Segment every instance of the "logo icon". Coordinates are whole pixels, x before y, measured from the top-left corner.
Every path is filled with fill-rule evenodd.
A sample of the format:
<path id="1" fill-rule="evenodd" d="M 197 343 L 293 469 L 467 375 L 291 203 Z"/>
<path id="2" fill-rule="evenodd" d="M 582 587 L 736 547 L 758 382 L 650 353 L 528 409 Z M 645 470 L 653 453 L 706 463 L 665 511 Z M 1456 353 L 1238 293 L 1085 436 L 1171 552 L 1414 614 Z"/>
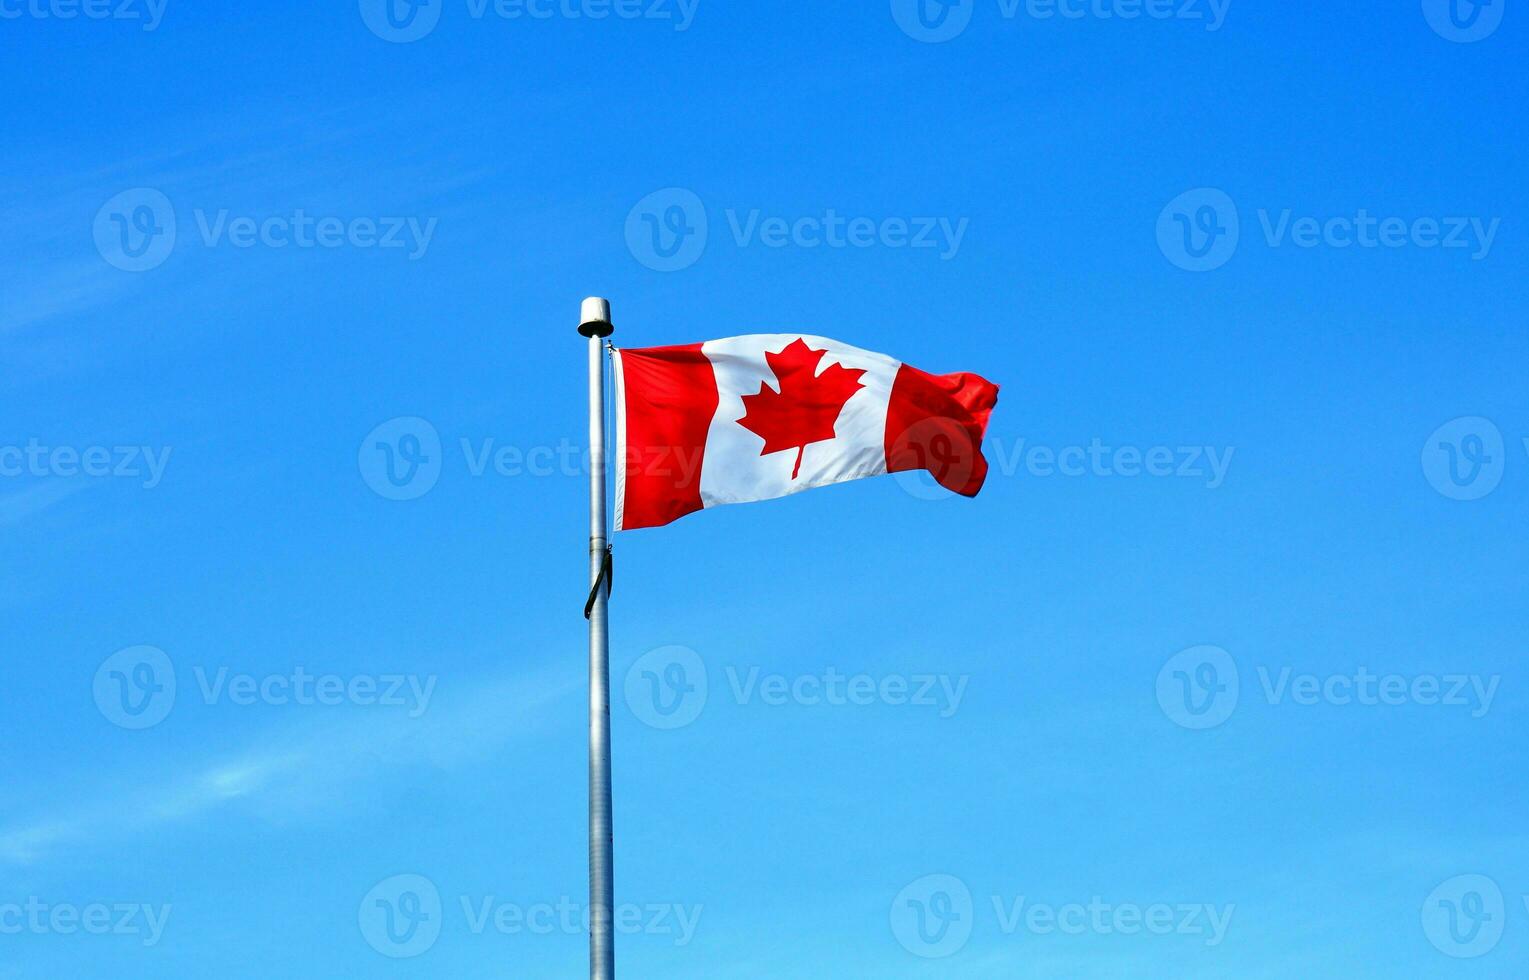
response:
<path id="1" fill-rule="evenodd" d="M 368 28 L 379 38 L 392 43 L 407 43 L 419 40 L 432 33 L 440 21 L 445 0 L 360 0 L 360 13 Z"/>
<path id="2" fill-rule="evenodd" d="M 973 16 L 975 5 L 974 0 L 892 0 L 891 6 L 893 18 L 902 30 L 913 39 L 926 43 L 942 43 L 956 38 L 967 29 Z"/>
<path id="3" fill-rule="evenodd" d="M 436 944 L 442 929 L 442 904 L 440 894 L 434 883 L 421 875 L 407 874 L 390 877 L 374 886 L 362 900 L 358 913 L 360 930 L 367 943 L 379 953 L 393 959 L 405 959 L 417 957 L 429 951 Z"/>
<path id="4" fill-rule="evenodd" d="M 1497 946 L 1503 935 L 1506 909 L 1501 889 L 1492 879 L 1482 875 L 1461 875 L 1444 882 L 1434 889 L 1425 901 L 1421 911 L 1422 926 L 1431 943 L 1444 954 L 1458 959 L 1469 959 L 1484 956 Z"/>
<path id="5" fill-rule="evenodd" d="M 951 875 L 935 874 L 920 878 L 902 889 L 894 899 L 890 912 L 891 927 L 895 938 L 906 950 L 921 958 L 936 959 L 952 956 L 965 947 L 972 933 L 974 913 L 972 895 L 963 881 Z"/>
<path id="6" fill-rule="evenodd" d="M 94 241 L 99 254 L 111 265 L 124 271 L 139 273 L 151 270 L 164 263 L 174 249 L 177 229 L 173 205 L 162 192 L 148 188 L 136 188 L 117 195 L 105 203 L 96 214 L 93 227 Z"/>
<path id="7" fill-rule="evenodd" d="M 406 501 L 420 498 L 434 488 L 442 470 L 442 451 L 439 433 L 429 421 L 417 417 L 399 417 L 384 423 L 371 431 L 363 441 L 358 452 L 358 468 L 367 485 L 380 496 L 393 501 Z"/>
<path id="8" fill-rule="evenodd" d="M 1423 471 L 1430 484 L 1442 495 L 1451 499 L 1465 501 L 1480 499 L 1495 490 L 1501 481 L 1505 466 L 1505 452 L 1502 434 L 1491 420 L 1479 417 L 1462 417 L 1449 422 L 1432 433 L 1423 447 L 1422 458 Z"/>
<path id="9" fill-rule="evenodd" d="M 166 652 L 151 646 L 133 646 L 114 653 L 101 664 L 94 677 L 93 696 L 99 710 L 107 720 L 120 727 L 131 730 L 144 730 L 158 725 L 170 714 L 176 700 L 176 674 L 172 663 Z"/>
<path id="10" fill-rule="evenodd" d="M 708 698 L 708 677 L 704 663 L 695 651 L 681 646 L 666 646 L 649 651 L 637 660 L 628 671 L 625 680 L 625 694 L 628 705 L 637 718 L 651 727 L 663 730 L 677 729 L 692 724 L 700 715 Z"/>
<path id="11" fill-rule="evenodd" d="M 1507 0 L 1423 0 L 1423 10 L 1425 17 L 1434 31 L 1447 40 L 1458 43 L 1472 43 L 1484 40 L 1496 33 L 1502 23 Z"/>
<path id="12" fill-rule="evenodd" d="M 1156 688 L 1159 705 L 1169 719 L 1186 729 L 1201 730 L 1217 727 L 1229 718 L 1237 706 L 1240 695 L 1239 674 L 1235 663 L 1228 652 L 1216 646 L 1203 645 L 1184 650 L 1169 659 L 1158 674 Z"/>
<path id="13" fill-rule="evenodd" d="M 707 215 L 703 202 L 694 192 L 681 188 L 668 188 L 646 195 L 631 211 L 626 219 L 625 234 L 629 251 L 644 266 L 659 272 L 674 272 L 690 267 L 699 260 L 706 247 L 709 232 Z"/>
<path id="14" fill-rule="evenodd" d="M 1212 271 L 1226 264 L 1234 255 L 1240 239 L 1240 219 L 1234 202 L 1225 192 L 1212 188 L 1200 188 L 1180 194 L 1163 209 L 1157 224 L 1157 236 L 1160 249 L 1168 260 L 1179 268 L 1193 272 Z"/>

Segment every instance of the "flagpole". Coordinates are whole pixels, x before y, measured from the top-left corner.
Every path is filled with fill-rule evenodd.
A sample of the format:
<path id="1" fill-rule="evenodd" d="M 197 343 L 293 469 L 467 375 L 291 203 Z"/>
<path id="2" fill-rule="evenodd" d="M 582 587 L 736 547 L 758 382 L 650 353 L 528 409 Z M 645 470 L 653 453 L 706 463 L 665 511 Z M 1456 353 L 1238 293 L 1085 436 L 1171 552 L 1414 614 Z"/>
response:
<path id="1" fill-rule="evenodd" d="M 614 894 L 609 691 L 608 612 L 610 573 L 606 502 L 605 391 L 605 339 L 613 333 L 608 300 L 593 297 L 583 300 L 579 333 L 588 338 L 590 483 L 590 564 L 591 598 L 588 609 L 590 690 L 589 793 L 590 975 L 592 980 L 614 980 Z"/>

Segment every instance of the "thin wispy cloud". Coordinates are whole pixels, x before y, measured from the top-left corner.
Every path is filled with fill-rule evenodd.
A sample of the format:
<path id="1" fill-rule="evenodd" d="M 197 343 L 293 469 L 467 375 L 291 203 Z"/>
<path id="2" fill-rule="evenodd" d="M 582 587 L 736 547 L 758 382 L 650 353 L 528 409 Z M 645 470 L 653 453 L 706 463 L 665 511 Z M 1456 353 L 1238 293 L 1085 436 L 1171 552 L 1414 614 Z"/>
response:
<path id="1" fill-rule="evenodd" d="M 223 807 L 242 806 L 270 820 L 295 820 L 343 804 L 348 791 L 378 783 L 401 770 L 419 767 L 452 768 L 478 760 L 516 740 L 537 734 L 553 721 L 548 706 L 576 694 L 582 681 L 574 674 L 542 670 L 497 678 L 442 681 L 428 711 L 416 719 L 393 709 L 356 708 L 326 721 L 289 724 L 264 733 L 246 750 L 221 757 L 159 760 L 152 771 L 133 781 L 138 789 L 124 790 L 114 782 L 86 795 L 91 804 L 0 827 L 0 861 L 34 865 L 61 849 L 76 850 L 155 832 L 163 827 L 191 822 Z"/>
<path id="2" fill-rule="evenodd" d="M 265 126 L 231 130 L 207 127 L 211 135 L 176 148 L 86 172 L 64 175 L 28 166 L 17 163 L 12 169 L 22 173 L 0 192 L 0 211 L 8 231 L 8 247 L 0 247 L 0 256 L 9 272 L 0 272 L 0 335 L 57 318 L 89 314 L 128 299 L 150 285 L 164 291 L 167 281 L 114 269 L 94 250 L 93 224 L 100 209 L 116 195 L 133 188 L 148 187 L 167 194 L 181 217 L 181 236 L 189 241 L 198 231 L 193 212 L 241 208 L 252 213 L 284 213 L 301 207 L 364 211 L 379 199 L 395 210 L 417 208 L 421 200 L 452 193 L 491 178 L 495 170 L 482 166 L 446 170 L 398 159 L 389 167 L 370 166 L 360 172 L 348 157 L 365 157 L 369 143 L 387 135 L 388 127 L 407 125 L 394 114 L 373 113 L 363 125 L 316 127 L 311 117 L 275 111 Z M 344 110 L 334 109 L 330 114 L 344 118 Z"/>
<path id="3" fill-rule="evenodd" d="M 86 257 L 61 263 L 28 277 L 27 281 L 8 284 L 4 301 L 0 308 L 0 333 L 62 316 L 84 313 L 115 301 L 128 293 L 133 282 L 130 278 L 99 260 Z"/>
<path id="4" fill-rule="evenodd" d="M 37 482 L 20 490 L 0 494 L 0 526 L 14 525 L 43 512 L 86 488 L 89 484 L 87 480 L 55 478 Z"/>

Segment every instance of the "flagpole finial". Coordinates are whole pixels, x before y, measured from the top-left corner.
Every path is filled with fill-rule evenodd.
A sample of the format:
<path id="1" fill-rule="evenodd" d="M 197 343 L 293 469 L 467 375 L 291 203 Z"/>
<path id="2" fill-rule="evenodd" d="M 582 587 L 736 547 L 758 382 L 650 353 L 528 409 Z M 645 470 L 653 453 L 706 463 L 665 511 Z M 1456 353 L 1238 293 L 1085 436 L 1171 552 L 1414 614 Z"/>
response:
<path id="1" fill-rule="evenodd" d="M 600 297 L 590 297 L 583 300 L 581 308 L 581 321 L 577 331 L 583 336 L 604 338 L 609 336 L 615 331 L 611 321 L 610 304 L 608 300 Z"/>

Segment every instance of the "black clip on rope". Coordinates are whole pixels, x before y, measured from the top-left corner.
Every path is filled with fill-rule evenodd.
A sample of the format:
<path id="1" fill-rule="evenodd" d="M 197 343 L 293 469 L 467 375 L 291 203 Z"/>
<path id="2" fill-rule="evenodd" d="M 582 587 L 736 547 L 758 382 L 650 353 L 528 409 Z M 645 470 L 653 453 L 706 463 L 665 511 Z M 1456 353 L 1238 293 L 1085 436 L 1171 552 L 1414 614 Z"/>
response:
<path id="1" fill-rule="evenodd" d="M 613 556 L 611 547 L 607 546 L 599 574 L 591 590 L 585 606 L 584 613 L 586 620 L 590 619 L 602 585 L 606 587 L 606 596 L 610 596 L 613 590 Z"/>

